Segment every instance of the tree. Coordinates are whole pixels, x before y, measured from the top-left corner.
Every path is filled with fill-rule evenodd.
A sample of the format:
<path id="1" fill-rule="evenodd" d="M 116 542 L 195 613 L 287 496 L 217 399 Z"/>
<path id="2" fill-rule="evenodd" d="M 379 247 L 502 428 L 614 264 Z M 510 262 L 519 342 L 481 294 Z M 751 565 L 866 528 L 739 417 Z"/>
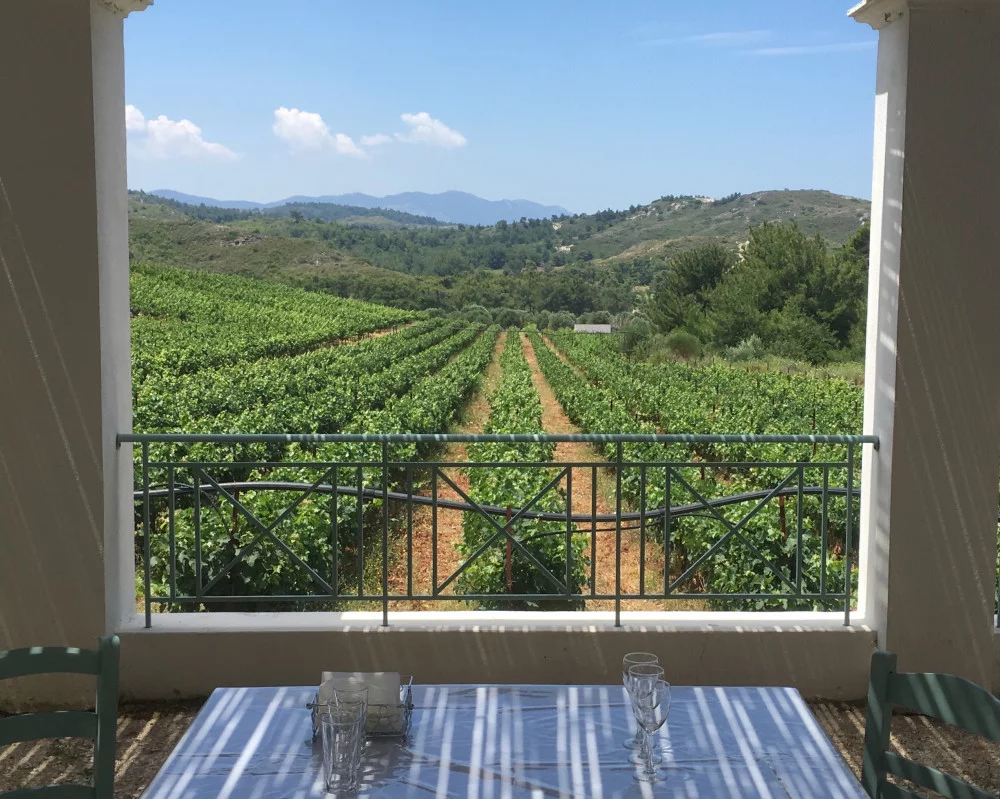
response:
<path id="1" fill-rule="evenodd" d="M 818 236 L 808 237 L 795 225 L 765 223 L 751 230 L 742 261 L 725 274 L 708 298 L 708 327 L 717 346 L 732 347 L 754 335 L 759 336 L 767 348 L 788 356 L 819 363 L 828 361 L 832 350 L 849 345 L 852 327 L 857 321 L 864 293 L 863 249 L 865 236 L 861 232 L 847 253 L 835 256 L 828 251 L 826 243 Z"/>
<path id="2" fill-rule="evenodd" d="M 656 286 L 651 312 L 652 318 L 661 331 L 667 332 L 679 327 L 698 330 L 704 327 L 704 312 L 712 292 L 726 273 L 731 270 L 736 260 L 733 252 L 720 245 L 714 244 L 697 248 L 677 255 L 668 262 L 665 273 Z"/>
<path id="3" fill-rule="evenodd" d="M 651 322 L 643 316 L 634 316 L 622 331 L 621 350 L 627 357 L 643 357 L 648 353 L 654 332 L 654 328 Z"/>

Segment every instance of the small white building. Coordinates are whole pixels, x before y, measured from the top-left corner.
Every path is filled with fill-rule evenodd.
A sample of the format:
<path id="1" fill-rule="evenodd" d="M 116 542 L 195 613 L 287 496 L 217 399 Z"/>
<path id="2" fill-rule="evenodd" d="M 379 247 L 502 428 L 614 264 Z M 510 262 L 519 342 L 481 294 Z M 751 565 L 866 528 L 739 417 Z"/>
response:
<path id="1" fill-rule="evenodd" d="M 610 324 L 574 324 L 574 332 L 608 334 L 612 333 L 612 328 Z"/>

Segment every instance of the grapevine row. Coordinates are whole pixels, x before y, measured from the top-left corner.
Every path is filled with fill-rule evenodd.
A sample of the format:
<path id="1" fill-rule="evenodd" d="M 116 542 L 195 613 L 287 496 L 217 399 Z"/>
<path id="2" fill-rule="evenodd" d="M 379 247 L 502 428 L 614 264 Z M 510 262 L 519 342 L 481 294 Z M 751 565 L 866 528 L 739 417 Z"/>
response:
<path id="1" fill-rule="evenodd" d="M 400 325 L 412 319 L 412 313 L 244 278 L 191 271 L 136 265 L 131 273 L 133 375 L 136 381 L 163 374 L 175 374 L 255 358 L 291 355 L 326 342 L 357 337 L 372 331 Z"/>
<path id="2" fill-rule="evenodd" d="M 376 581 L 380 555 L 379 523 L 382 511 L 380 500 L 363 501 L 349 495 L 338 498 L 336 504 L 317 498 L 300 503 L 293 518 L 277 530 L 287 547 L 325 579 L 335 580 L 330 570 L 334 544 L 330 533 L 335 518 L 339 532 L 336 544 L 339 567 L 336 578 L 339 592 L 355 591 Z M 438 370 L 415 382 L 407 393 L 389 399 L 380 409 L 358 408 L 344 432 L 364 432 L 369 430 L 429 433 L 445 429 L 476 384 L 490 358 L 498 330 L 493 327 L 481 336 L 471 331 L 474 341 Z M 314 580 L 279 549 L 266 542 L 247 555 L 216 588 L 214 593 L 277 596 L 315 594 L 320 590 Z M 310 447 L 290 445 L 279 454 L 284 463 L 279 467 L 228 475 L 234 479 L 309 482 L 319 479 L 323 470 L 297 464 L 304 462 L 347 462 L 379 459 L 378 446 L 358 444 L 322 444 Z M 258 532 L 235 514 L 201 511 L 202 566 L 206 582 L 218 574 Z M 194 515 L 191 506 L 177 510 L 174 525 L 177 551 L 176 582 L 180 595 L 192 595 L 195 587 L 194 540 Z M 260 519 L 275 519 L 301 495 L 294 492 L 256 491 L 239 498 Z M 166 534 L 152 538 L 153 592 L 163 596 L 169 589 L 169 548 Z M 334 480 L 341 485 L 357 485 L 358 469 L 342 468 L 335 470 Z M 362 468 L 360 478 L 363 487 L 381 485 L 381 468 Z M 395 447 L 390 457 L 402 459 L 419 456 L 414 445 Z M 156 518 L 159 533 L 164 533 L 168 518 L 161 512 Z M 261 609 L 260 603 L 243 603 L 233 609 Z M 403 475 L 392 474 L 390 487 L 397 488 Z M 365 541 L 359 548 L 359 518 Z"/>
<path id="3" fill-rule="evenodd" d="M 574 351 L 571 337 L 558 338 L 570 352 L 586 354 L 579 363 L 598 379 L 594 384 L 550 350 L 537 333 L 529 333 L 541 369 L 570 418 L 586 433 L 653 433 L 659 430 L 651 420 L 638 418 L 632 410 L 645 401 L 634 396 L 647 392 L 665 402 L 668 394 L 643 378 L 649 374 L 640 369 L 622 370 L 616 360 L 625 363 L 619 354 L 609 349 L 603 364 L 586 343 Z M 634 507 L 676 506 L 696 501 L 695 492 L 707 500 L 775 485 L 775 473 L 769 469 L 713 468 L 707 460 L 708 467 L 676 468 L 667 497 L 667 473 L 666 469 L 634 467 L 622 469 L 622 497 Z M 735 537 L 706 561 L 680 590 L 710 593 L 760 594 L 760 600 L 722 602 L 725 607 L 752 609 L 788 606 L 786 600 L 768 600 L 767 594 L 788 592 L 788 585 L 763 564 L 750 549 Z M 797 500 L 793 496 L 783 510 L 777 501 L 768 502 L 741 530 L 766 559 L 794 582 L 797 563 L 796 536 L 789 534 L 789 519 L 797 520 Z M 710 516 L 676 519 L 671 530 L 674 575 L 683 571 L 722 537 L 726 528 Z M 806 592 L 818 591 L 822 559 L 821 544 L 822 510 L 819 499 L 804 497 L 803 501 L 803 587 Z M 826 554 L 826 580 L 832 591 L 843 585 L 844 559 L 838 555 L 847 523 L 843 504 L 830 503 L 827 524 L 829 550 Z M 624 444 L 624 462 L 699 462 L 703 456 L 684 445 Z M 735 505 L 719 510 L 733 524 L 738 523 L 751 508 Z M 678 418 L 688 410 L 685 406 L 665 405 L 658 409 L 661 418 Z M 821 482 L 821 469 L 811 467 L 803 472 L 806 482 Z M 652 525 L 646 530 L 655 537 L 662 538 L 662 527 Z M 604 455 L 615 457 L 609 446 Z"/>
<path id="4" fill-rule="evenodd" d="M 572 535 L 568 554 L 565 535 L 553 534 L 552 525 L 534 521 L 520 521 L 509 531 L 553 577 L 547 576 L 527 557 L 512 545 L 508 572 L 506 540 L 499 538 L 483 552 L 478 551 L 497 532 L 496 527 L 479 513 L 472 511 L 464 513 L 462 540 L 458 549 L 464 559 L 475 558 L 458 579 L 458 592 L 477 594 L 521 594 L 532 595 L 552 593 L 569 578 L 569 591 L 578 593 L 586 578 L 585 538 Z M 511 335 L 500 359 L 502 378 L 488 399 L 492 412 L 484 429 L 486 433 L 543 433 L 541 401 L 531 379 L 531 372 L 519 337 Z M 471 496 L 479 503 L 520 508 L 528 505 L 559 473 L 554 469 L 505 467 L 499 468 L 469 466 L 467 470 Z M 476 443 L 468 447 L 470 463 L 548 462 L 553 458 L 554 444 L 541 442 L 528 444 Z M 535 510 L 565 510 L 565 493 L 553 486 L 532 506 Z M 480 602 L 481 607 L 537 607 L 537 600 L 515 602 Z M 545 602 L 544 608 L 579 606 L 577 601 L 557 603 Z"/>

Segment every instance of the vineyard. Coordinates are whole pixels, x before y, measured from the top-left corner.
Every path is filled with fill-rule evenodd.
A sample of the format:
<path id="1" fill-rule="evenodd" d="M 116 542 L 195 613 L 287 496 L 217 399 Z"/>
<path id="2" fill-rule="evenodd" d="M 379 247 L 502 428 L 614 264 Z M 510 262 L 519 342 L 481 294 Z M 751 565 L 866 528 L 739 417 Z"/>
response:
<path id="1" fill-rule="evenodd" d="M 859 482 L 860 445 L 710 441 L 693 444 L 606 440 L 557 456 L 554 441 L 472 440 L 455 464 L 445 441 L 393 439 L 371 444 L 356 439 L 359 434 L 432 434 L 470 430 L 487 434 L 549 434 L 552 413 L 564 414 L 571 432 L 614 435 L 689 433 L 842 434 L 860 430 L 861 391 L 847 382 L 713 366 L 655 365 L 625 360 L 612 337 L 509 332 L 475 327 L 241 278 L 138 266 L 132 273 L 134 412 L 136 432 L 169 434 L 135 448 L 139 510 L 136 540 L 142 594 L 166 610 L 248 610 L 382 607 L 404 609 L 443 599 L 452 607 L 507 609 L 582 609 L 611 599 L 654 610 L 684 596 L 712 609 L 843 608 L 846 582 L 856 582 L 852 544 L 847 481 Z M 498 372 L 489 392 L 482 391 L 482 376 L 492 359 Z M 295 440 L 267 435 L 289 432 L 340 438 Z M 229 434 L 226 440 L 183 440 L 184 434 Z"/>

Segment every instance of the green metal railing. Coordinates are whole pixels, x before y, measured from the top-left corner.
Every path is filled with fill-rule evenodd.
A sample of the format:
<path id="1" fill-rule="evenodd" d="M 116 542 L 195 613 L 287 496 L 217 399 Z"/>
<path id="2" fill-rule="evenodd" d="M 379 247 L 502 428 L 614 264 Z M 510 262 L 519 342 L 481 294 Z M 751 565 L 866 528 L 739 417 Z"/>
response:
<path id="1" fill-rule="evenodd" d="M 850 624 L 859 448 L 878 444 L 877 437 L 840 435 L 436 434 L 219 434 L 122 434 L 117 443 L 137 445 L 137 554 L 141 569 L 146 627 L 152 624 L 152 607 L 206 609 L 288 604 L 324 608 L 357 601 L 381 607 L 383 625 L 389 625 L 390 602 L 524 603 L 613 601 L 616 626 L 621 624 L 622 603 L 694 600 L 841 607 L 845 624 Z M 576 462 L 457 462 L 433 458 L 446 443 L 588 443 L 604 450 L 608 457 Z M 514 508 L 478 504 L 454 477 L 455 469 L 544 469 L 552 478 L 536 496 Z M 779 589 L 768 591 L 714 591 L 698 585 L 699 576 L 730 547 L 739 547 Z M 439 518 L 443 511 L 487 518 L 488 537 L 452 571 L 439 574 Z M 785 460 L 670 460 L 666 449 L 679 443 L 704 452 L 725 446 L 775 444 L 810 449 L 809 458 Z M 267 553 L 282 555 L 309 587 L 287 592 L 244 593 L 235 579 Z M 575 586 L 571 581 L 571 555 L 565 556 L 565 573 L 557 576 L 540 561 L 533 547 L 542 537 L 557 537 L 570 554 L 575 536 L 586 536 L 589 554 L 585 579 Z M 461 593 L 456 590 L 467 571 L 498 548 L 506 551 L 507 587 L 501 593 Z M 324 508 L 323 558 L 297 553 L 282 537 L 283 525 L 306 513 L 315 527 L 320 500 Z M 415 585 L 415 511 L 430 512 L 430 586 L 423 591 Z M 511 557 L 518 557 L 538 571 L 544 590 L 527 593 L 510 590 Z M 690 520 L 719 533 L 672 572 Z M 638 590 L 623 591 L 623 535 L 638 532 Z M 599 580 L 598 543 L 603 536 L 614 536 L 614 590 L 598 590 Z M 589 512 L 574 512 L 574 473 L 590 475 Z M 253 505 L 267 495 L 294 498 L 265 522 Z M 781 559 L 768 558 L 751 526 L 781 537 Z M 709 497 L 703 486 L 736 484 L 745 475 L 754 475 L 755 488 Z M 630 457 L 625 445 L 663 445 L 663 459 Z M 614 513 L 599 513 L 598 482 L 611 486 Z M 831 545 L 844 565 L 843 578 L 833 585 L 828 573 Z M 209 525 L 232 524 L 231 540 L 216 535 L 213 552 Z M 312 471 L 308 480 L 275 479 L 275 471 Z M 647 568 L 648 546 L 662 555 L 662 569 Z M 844 457 L 833 459 L 815 453 L 829 444 L 843 449 Z M 390 566 L 405 573 L 404 585 L 390 583 Z M 542 498 L 559 496 L 558 510 L 540 507 Z M 806 561 L 810 541 L 820 561 L 812 567 Z M 331 458 L 326 445 L 341 445 L 344 451 Z M 445 485 L 460 499 L 439 497 Z M 763 516 L 781 506 L 772 525 Z M 833 517 L 843 520 L 835 535 Z M 809 502 L 811 523 L 804 517 Z"/>

